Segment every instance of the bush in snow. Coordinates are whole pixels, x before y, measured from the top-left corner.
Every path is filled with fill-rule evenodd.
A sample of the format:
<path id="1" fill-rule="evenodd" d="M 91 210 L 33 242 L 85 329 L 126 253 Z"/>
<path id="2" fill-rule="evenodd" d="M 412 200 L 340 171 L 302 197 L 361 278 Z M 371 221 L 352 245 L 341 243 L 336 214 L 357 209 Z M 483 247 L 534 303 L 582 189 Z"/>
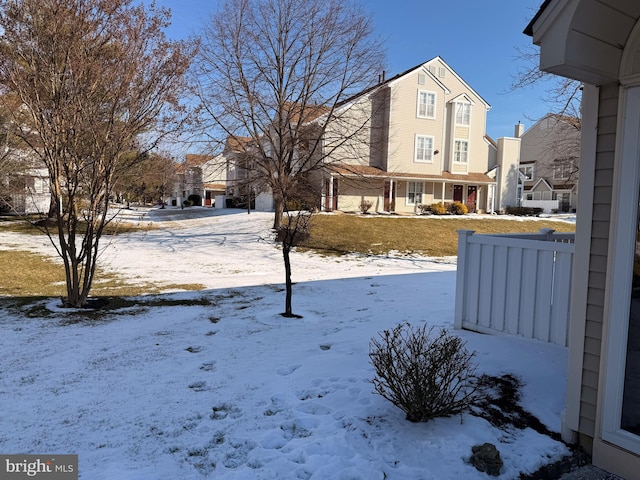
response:
<path id="1" fill-rule="evenodd" d="M 370 343 L 369 358 L 377 374 L 373 381 L 375 391 L 405 412 L 407 420 L 414 422 L 424 422 L 437 417 L 449 416 L 460 413 L 469 408 L 478 398 L 477 382 L 475 374 L 476 366 L 472 361 L 476 352 L 468 352 L 462 340 L 443 329 L 437 335 L 433 333 L 434 328 L 426 325 L 414 328 L 408 322 L 397 326 L 391 331 L 384 331 L 379 334 L 379 338 L 373 338 Z"/>

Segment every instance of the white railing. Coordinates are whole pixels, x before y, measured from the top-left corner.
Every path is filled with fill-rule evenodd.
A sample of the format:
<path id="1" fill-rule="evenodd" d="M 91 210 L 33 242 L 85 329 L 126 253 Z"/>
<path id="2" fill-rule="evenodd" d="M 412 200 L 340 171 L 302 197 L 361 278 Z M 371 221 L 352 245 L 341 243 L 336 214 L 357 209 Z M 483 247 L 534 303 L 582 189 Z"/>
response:
<path id="1" fill-rule="evenodd" d="M 459 230 L 454 326 L 483 333 L 501 332 L 540 340 L 563 346 L 567 346 L 570 298 L 574 244 L 574 233 L 555 233 L 550 229 L 544 229 L 535 234 L 478 235 L 469 230 Z"/>
<path id="2" fill-rule="evenodd" d="M 542 208 L 544 213 L 557 213 L 560 207 L 559 200 L 521 200 L 521 206 L 525 207 L 538 208 Z"/>

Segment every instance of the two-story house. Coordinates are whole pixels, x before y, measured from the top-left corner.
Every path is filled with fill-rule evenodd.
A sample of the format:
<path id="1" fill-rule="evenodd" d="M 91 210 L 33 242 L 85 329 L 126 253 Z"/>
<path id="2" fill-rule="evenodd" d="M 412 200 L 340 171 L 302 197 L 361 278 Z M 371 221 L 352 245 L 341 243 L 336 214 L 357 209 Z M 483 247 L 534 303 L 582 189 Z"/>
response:
<path id="1" fill-rule="evenodd" d="M 325 210 L 358 211 L 363 201 L 372 202 L 371 211 L 406 213 L 416 212 L 421 204 L 461 202 L 467 205 L 470 212 L 493 212 L 496 180 L 487 175 L 496 162 L 495 145 L 486 135 L 486 118 L 490 105 L 477 93 L 439 56 L 388 79 L 382 78 L 379 85 L 346 102 L 341 108 L 351 109 L 358 108 L 362 115 L 370 115 L 370 123 L 353 140 L 341 143 L 326 154 L 327 174 L 325 178 L 322 206 Z"/>
<path id="2" fill-rule="evenodd" d="M 579 119 L 562 115 L 548 114 L 520 135 L 520 174 L 519 196 L 523 206 L 539 206 L 548 211 L 566 212 L 575 211 L 577 203 L 578 185 L 578 165 L 580 154 L 581 125 Z"/>

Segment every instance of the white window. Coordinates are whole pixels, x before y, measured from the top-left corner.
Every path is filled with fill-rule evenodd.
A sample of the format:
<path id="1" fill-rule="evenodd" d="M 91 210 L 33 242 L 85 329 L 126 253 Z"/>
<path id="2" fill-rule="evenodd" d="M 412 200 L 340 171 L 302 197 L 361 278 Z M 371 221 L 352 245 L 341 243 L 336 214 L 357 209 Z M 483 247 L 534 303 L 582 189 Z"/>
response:
<path id="1" fill-rule="evenodd" d="M 456 103 L 456 125 L 463 125 L 467 126 L 470 125 L 470 121 L 471 105 L 468 103 Z"/>
<path id="2" fill-rule="evenodd" d="M 455 140 L 454 145 L 454 162 L 461 163 L 468 163 L 468 140 Z"/>
<path id="3" fill-rule="evenodd" d="M 434 119 L 435 116 L 436 93 L 420 90 L 418 92 L 418 99 L 417 116 L 421 118 L 427 118 Z"/>
<path id="4" fill-rule="evenodd" d="M 415 158 L 414 156 L 416 162 L 427 162 L 432 163 L 433 159 L 433 148 L 434 138 L 430 136 L 420 135 L 416 135 L 415 140 Z"/>
<path id="5" fill-rule="evenodd" d="M 525 181 L 528 181 L 533 180 L 534 169 L 534 165 L 524 165 L 526 166 L 521 166 L 519 169 L 522 174 L 524 177 Z"/>
<path id="6" fill-rule="evenodd" d="M 424 85 L 426 82 L 426 75 L 421 73 L 422 74 L 418 74 L 418 84 L 420 85 Z"/>
<path id="7" fill-rule="evenodd" d="M 408 182 L 407 200 L 407 204 L 413 205 L 422 203 L 422 196 L 424 192 L 424 184 L 421 182 Z"/>
<path id="8" fill-rule="evenodd" d="M 554 180 L 569 180 L 573 172 L 573 162 L 571 158 L 564 158 L 562 159 L 556 159 L 554 163 Z"/>

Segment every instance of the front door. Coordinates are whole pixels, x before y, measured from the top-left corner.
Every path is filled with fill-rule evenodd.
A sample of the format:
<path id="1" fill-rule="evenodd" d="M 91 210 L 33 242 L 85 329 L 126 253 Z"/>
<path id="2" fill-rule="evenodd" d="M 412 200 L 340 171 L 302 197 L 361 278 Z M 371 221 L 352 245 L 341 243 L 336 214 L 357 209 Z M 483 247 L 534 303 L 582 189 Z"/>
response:
<path id="1" fill-rule="evenodd" d="M 463 186 L 461 185 L 454 185 L 453 188 L 453 201 L 462 203 L 463 199 Z"/>
<path id="2" fill-rule="evenodd" d="M 325 180 L 325 211 L 333 211 L 338 209 L 338 182 L 337 178 L 333 178 Z"/>
<path id="3" fill-rule="evenodd" d="M 477 193 L 477 186 L 468 186 L 467 193 L 467 202 L 466 204 L 468 208 L 468 212 L 471 213 L 475 213 L 476 211 Z"/>

